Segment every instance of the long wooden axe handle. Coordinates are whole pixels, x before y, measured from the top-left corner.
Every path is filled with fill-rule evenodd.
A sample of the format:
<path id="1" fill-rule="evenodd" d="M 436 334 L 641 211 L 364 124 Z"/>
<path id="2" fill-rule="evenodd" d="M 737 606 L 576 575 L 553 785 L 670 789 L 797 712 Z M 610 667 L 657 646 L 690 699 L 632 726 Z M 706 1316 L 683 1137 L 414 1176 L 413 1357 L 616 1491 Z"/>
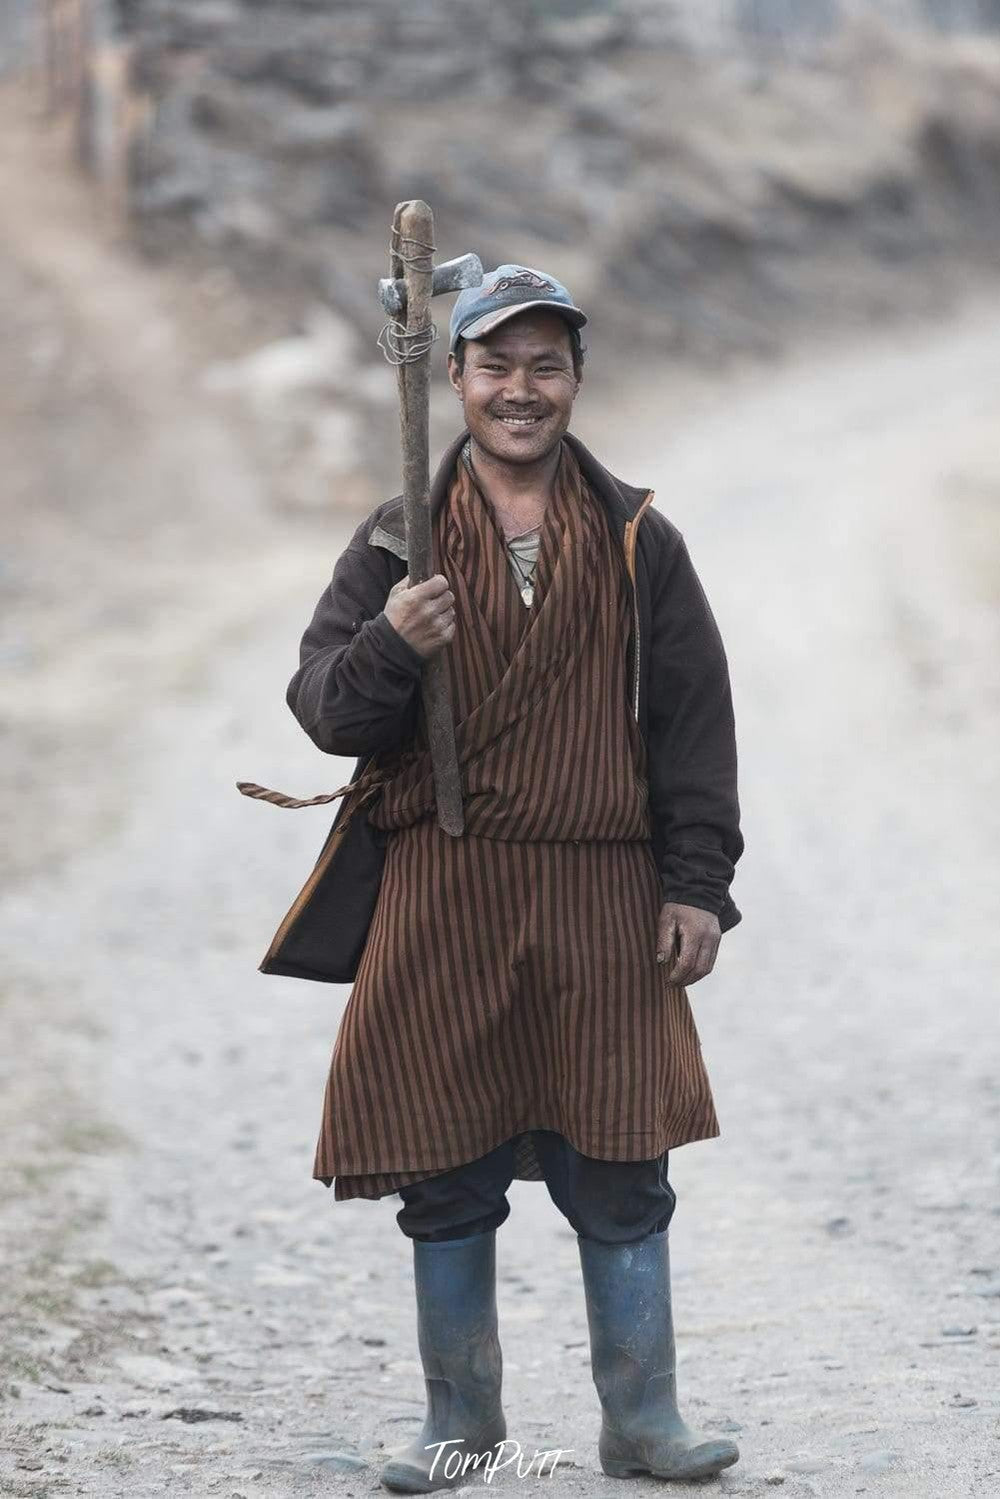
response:
<path id="1" fill-rule="evenodd" d="M 398 341 L 398 382 L 403 466 L 404 515 L 409 582 L 424 582 L 434 573 L 433 540 L 430 507 L 429 432 L 430 352 L 433 333 L 430 303 L 433 292 L 434 219 L 430 207 L 420 199 L 399 203 L 394 213 L 390 262 L 392 279 L 405 282 L 405 333 Z M 454 725 L 447 670 L 442 651 L 425 663 L 422 673 L 422 696 L 434 777 L 439 825 L 449 836 L 461 836 L 464 826 L 461 784 L 455 746 Z"/>

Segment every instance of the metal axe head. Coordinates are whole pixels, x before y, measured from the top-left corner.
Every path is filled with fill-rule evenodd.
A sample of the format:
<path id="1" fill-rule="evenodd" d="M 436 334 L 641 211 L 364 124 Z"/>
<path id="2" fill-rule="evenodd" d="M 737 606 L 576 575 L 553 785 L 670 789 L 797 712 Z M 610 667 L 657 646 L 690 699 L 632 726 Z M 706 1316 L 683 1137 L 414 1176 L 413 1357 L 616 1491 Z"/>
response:
<path id="1" fill-rule="evenodd" d="M 473 253 L 468 253 L 436 266 L 433 271 L 432 296 L 479 286 L 483 278 L 483 269 L 480 257 Z M 379 282 L 378 292 L 380 301 L 388 316 L 398 316 L 406 311 L 406 288 L 404 279 L 381 278 Z"/>

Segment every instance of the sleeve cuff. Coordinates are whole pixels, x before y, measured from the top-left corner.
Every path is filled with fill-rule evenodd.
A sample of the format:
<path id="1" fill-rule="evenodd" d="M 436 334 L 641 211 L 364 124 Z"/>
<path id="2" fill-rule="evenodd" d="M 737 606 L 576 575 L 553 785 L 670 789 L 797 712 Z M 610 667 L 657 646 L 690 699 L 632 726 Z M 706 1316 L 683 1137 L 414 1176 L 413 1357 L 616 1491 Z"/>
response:
<path id="1" fill-rule="evenodd" d="M 728 893 L 720 906 L 717 898 L 711 898 L 703 890 L 687 891 L 674 887 L 662 889 L 662 902 L 682 904 L 709 911 L 718 917 L 720 930 L 724 933 L 742 921 L 742 914 Z"/>
<path id="2" fill-rule="evenodd" d="M 406 675 L 419 677 L 425 663 L 424 658 L 399 634 L 383 611 L 370 621 L 372 642 L 381 655 Z"/>

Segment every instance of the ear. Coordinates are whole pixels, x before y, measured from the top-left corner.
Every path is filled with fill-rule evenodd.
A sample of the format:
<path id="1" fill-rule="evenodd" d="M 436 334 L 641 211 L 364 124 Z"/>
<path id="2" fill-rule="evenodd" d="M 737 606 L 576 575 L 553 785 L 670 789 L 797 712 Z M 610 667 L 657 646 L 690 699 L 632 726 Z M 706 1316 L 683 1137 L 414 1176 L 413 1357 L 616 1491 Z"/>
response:
<path id="1" fill-rule="evenodd" d="M 453 388 L 460 398 L 463 398 L 462 375 L 459 370 L 457 362 L 453 353 L 449 352 L 448 357 L 447 368 L 449 381 Z"/>

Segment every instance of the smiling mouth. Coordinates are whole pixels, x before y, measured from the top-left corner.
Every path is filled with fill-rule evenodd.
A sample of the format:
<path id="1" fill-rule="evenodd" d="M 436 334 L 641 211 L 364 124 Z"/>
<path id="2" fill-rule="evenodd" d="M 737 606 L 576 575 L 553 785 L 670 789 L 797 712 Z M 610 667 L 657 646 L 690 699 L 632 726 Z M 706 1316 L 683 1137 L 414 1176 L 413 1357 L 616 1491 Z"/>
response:
<path id="1" fill-rule="evenodd" d="M 543 419 L 541 415 L 527 417 L 501 416 L 494 418 L 506 425 L 516 427 L 526 427 L 534 425 Z"/>

